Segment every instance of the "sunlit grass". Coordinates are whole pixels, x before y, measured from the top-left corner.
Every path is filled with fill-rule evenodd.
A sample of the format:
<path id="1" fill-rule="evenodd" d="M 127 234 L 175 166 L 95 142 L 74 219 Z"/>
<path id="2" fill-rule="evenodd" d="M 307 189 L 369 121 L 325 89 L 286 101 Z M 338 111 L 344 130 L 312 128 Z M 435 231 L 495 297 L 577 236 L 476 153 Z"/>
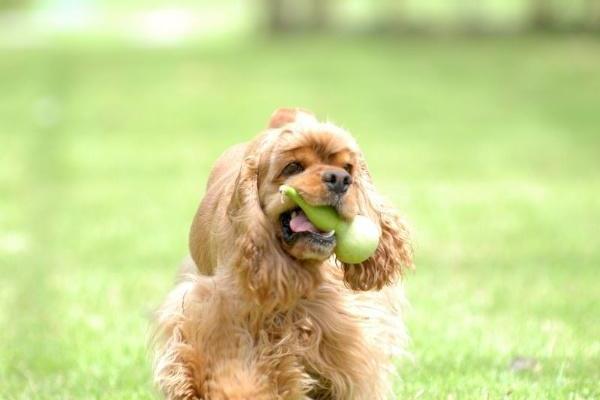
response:
<path id="1" fill-rule="evenodd" d="M 179 260 L 186 254 L 186 233 L 212 162 L 228 145 L 250 138 L 264 126 L 271 111 L 281 105 L 301 105 L 342 124 L 356 135 L 367 156 L 376 184 L 407 216 L 414 228 L 417 270 L 405 280 L 412 307 L 407 314 L 415 362 L 402 362 L 396 392 L 402 398 L 498 398 L 509 393 L 515 398 L 593 398 L 600 395 L 600 303 L 598 291 L 600 196 L 600 113 L 600 45 L 588 39 L 533 37 L 497 40 L 412 41 L 292 39 L 272 42 L 214 43 L 175 49 L 147 50 L 116 46 L 66 46 L 51 49 L 3 50 L 0 54 L 0 346 L 0 398 L 146 398 L 153 395 L 145 346 L 149 313 L 168 291 Z M 518 356 L 534 358 L 541 369 L 512 372 L 510 362 Z"/>

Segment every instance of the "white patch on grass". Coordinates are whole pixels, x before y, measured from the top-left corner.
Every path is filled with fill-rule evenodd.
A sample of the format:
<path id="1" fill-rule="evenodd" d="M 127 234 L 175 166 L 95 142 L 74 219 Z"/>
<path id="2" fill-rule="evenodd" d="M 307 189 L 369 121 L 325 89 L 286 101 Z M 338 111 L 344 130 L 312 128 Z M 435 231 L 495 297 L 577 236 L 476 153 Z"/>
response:
<path id="1" fill-rule="evenodd" d="M 104 318 L 100 315 L 94 314 L 87 315 L 87 316 L 85 320 L 88 327 L 94 331 L 100 331 L 104 330 L 106 326 L 106 322 Z"/>
<path id="2" fill-rule="evenodd" d="M 157 45 L 176 45 L 192 37 L 204 37 L 225 34 L 240 29 L 244 15 L 242 8 L 227 6 L 215 6 L 196 9 L 179 8 L 175 7 L 159 8 L 138 13 L 131 16 L 123 28 L 139 40 L 146 44 Z"/>
<path id="3" fill-rule="evenodd" d="M 24 234 L 17 232 L 6 232 L 1 234 L 0 235 L 0 253 L 11 254 L 17 254 L 22 253 L 30 247 L 30 243 L 28 237 Z"/>
<path id="4" fill-rule="evenodd" d="M 38 126 L 48 128 L 57 125 L 61 119 L 61 107 L 57 99 L 52 96 L 44 96 L 46 97 L 41 97 L 36 100 L 33 105 L 33 114 L 34 120 Z"/>
<path id="5" fill-rule="evenodd" d="M 157 42 L 168 43 L 177 42 L 190 35 L 195 29 L 198 22 L 192 13 L 187 10 L 178 8 L 166 8 L 143 12 L 135 20 L 134 30 L 139 34 L 151 42 Z"/>

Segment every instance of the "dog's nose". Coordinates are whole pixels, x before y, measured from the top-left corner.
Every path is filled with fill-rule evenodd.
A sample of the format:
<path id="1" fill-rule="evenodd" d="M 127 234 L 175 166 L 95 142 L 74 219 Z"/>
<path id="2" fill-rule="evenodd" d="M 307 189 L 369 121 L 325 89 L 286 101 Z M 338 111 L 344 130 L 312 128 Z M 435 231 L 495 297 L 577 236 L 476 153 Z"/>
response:
<path id="1" fill-rule="evenodd" d="M 348 172 L 335 170 L 336 171 L 331 170 L 329 171 L 325 171 L 322 175 L 322 179 L 325 184 L 330 191 L 339 194 L 344 194 L 352 183 L 352 178 Z"/>

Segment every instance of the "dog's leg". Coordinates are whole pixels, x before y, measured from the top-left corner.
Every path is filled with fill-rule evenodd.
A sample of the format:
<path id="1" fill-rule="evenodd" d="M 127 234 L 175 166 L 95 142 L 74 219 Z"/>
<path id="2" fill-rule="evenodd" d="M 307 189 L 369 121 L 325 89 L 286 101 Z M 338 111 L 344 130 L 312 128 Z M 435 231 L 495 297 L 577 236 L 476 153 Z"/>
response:
<path id="1" fill-rule="evenodd" d="M 315 398 L 319 399 L 344 400 L 387 400 L 388 390 L 385 380 L 387 373 L 383 367 L 380 371 L 380 350 L 370 346 L 362 339 L 359 332 L 355 335 L 343 337 L 336 333 L 334 337 L 325 331 L 318 355 L 311 360 L 316 368 L 314 372 L 319 381 L 314 393 Z M 354 331 L 350 326 L 349 332 Z"/>
<path id="2" fill-rule="evenodd" d="M 244 320 L 236 306 L 237 302 L 231 295 L 232 291 L 226 287 L 230 280 L 219 277 L 208 277 L 196 274 L 183 276 L 180 282 L 171 292 L 157 314 L 154 348 L 155 352 L 154 374 L 155 382 L 167 399 L 230 400 L 270 400 L 275 398 L 276 388 L 272 387 L 271 381 L 259 366 L 250 335 L 242 326 Z"/>
<path id="3" fill-rule="evenodd" d="M 319 338 L 304 353 L 308 371 L 320 382 L 310 394 L 315 398 L 343 400 L 383 400 L 389 398 L 390 388 L 390 375 L 393 365 L 387 347 L 395 346 L 390 336 L 395 333 L 390 331 L 391 325 L 383 320 L 395 318 L 383 306 L 380 300 L 369 293 L 361 292 L 356 296 L 342 287 L 323 285 L 312 299 L 304 301 L 302 305 L 312 322 L 311 337 Z M 398 335 L 404 334 L 399 330 Z"/>
<path id="4" fill-rule="evenodd" d="M 220 357 L 216 359 L 210 370 L 210 400 L 273 400 L 277 399 L 294 400 L 309 400 L 308 393 L 316 382 L 306 371 L 302 363 L 301 350 L 296 333 L 292 326 L 281 327 L 278 322 L 273 325 L 261 320 L 260 324 L 248 330 L 252 334 L 233 333 L 211 343 L 210 347 L 219 353 Z M 227 325 L 228 321 L 221 319 L 222 323 Z"/>
<path id="5" fill-rule="evenodd" d="M 197 296 L 197 281 L 190 278 L 181 282 L 171 291 L 166 300 L 157 312 L 155 323 L 155 330 L 153 339 L 154 361 L 154 381 L 157 386 L 164 394 L 167 399 L 198 399 L 207 400 L 204 396 L 207 370 L 206 360 L 201 353 L 194 337 L 193 319 L 190 314 L 191 308 L 187 305 L 194 304 Z"/>
<path id="6" fill-rule="evenodd" d="M 239 342 L 228 345 L 221 339 L 212 348 L 211 354 L 206 353 L 202 354 L 196 344 L 190 344 L 186 338 L 182 336 L 180 331 L 176 329 L 164 349 L 161 360 L 159 360 L 155 374 L 156 382 L 167 399 L 196 400 L 273 400 L 276 389 L 272 388 L 266 375 L 260 373 L 255 362 L 242 358 L 228 358 L 233 354 L 226 354 L 235 348 L 237 353 L 245 351 L 239 346 Z M 229 347 L 223 349 L 222 345 Z"/>
<path id="7" fill-rule="evenodd" d="M 179 330 L 174 330 L 172 336 L 159 351 L 155 363 L 154 379 L 158 387 L 165 395 L 167 399 L 196 400 L 206 398 L 202 396 L 205 371 L 204 365 L 196 351 L 190 344 L 186 343 Z"/>
<path id="8" fill-rule="evenodd" d="M 275 389 L 270 386 L 267 376 L 259 373 L 255 363 L 246 360 L 238 359 L 231 359 L 229 360 L 218 360 L 218 364 L 213 367 L 209 373 L 207 384 L 207 399 L 214 400 L 271 400 L 276 398 L 275 394 Z"/>

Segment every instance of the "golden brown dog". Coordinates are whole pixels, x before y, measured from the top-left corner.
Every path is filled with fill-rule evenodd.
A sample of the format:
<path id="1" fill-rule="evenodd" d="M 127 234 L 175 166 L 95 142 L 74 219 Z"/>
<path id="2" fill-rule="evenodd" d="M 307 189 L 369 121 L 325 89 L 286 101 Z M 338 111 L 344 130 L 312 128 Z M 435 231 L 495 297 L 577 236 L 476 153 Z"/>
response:
<path id="1" fill-rule="evenodd" d="M 390 396 L 392 357 L 403 352 L 406 336 L 399 309 L 403 297 L 401 287 L 394 284 L 405 268 L 411 266 L 411 253 L 406 229 L 396 214 L 375 191 L 364 159 L 355 141 L 347 132 L 332 124 L 320 122 L 310 113 L 296 109 L 280 109 L 273 114 L 267 130 L 252 141 L 229 149 L 217 161 L 208 180 L 206 194 L 197 212 L 190 233 L 190 258 L 185 263 L 180 281 L 158 312 L 154 372 L 156 383 L 168 399 L 240 400 L 245 399 L 384 399 Z M 374 255 L 361 264 L 344 264 L 334 259 L 335 235 L 317 230 L 294 203 L 279 194 L 278 187 L 284 183 L 294 187 L 312 205 L 331 205 L 347 220 L 361 213 L 378 222 L 381 230 L 380 244 Z"/>

